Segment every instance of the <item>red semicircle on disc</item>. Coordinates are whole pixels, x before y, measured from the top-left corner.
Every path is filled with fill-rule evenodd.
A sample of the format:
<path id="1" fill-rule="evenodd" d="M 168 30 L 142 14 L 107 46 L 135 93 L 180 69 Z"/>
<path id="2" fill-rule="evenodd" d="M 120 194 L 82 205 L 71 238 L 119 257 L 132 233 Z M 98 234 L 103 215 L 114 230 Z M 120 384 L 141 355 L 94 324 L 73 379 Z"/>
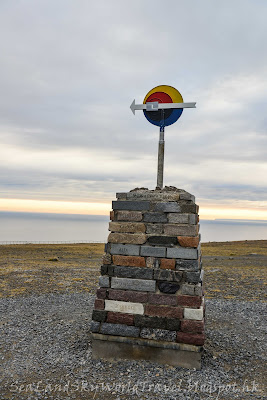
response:
<path id="1" fill-rule="evenodd" d="M 146 103 L 150 102 L 167 103 L 171 103 L 173 102 L 170 96 L 167 94 L 163 92 L 156 92 L 152 94 L 147 98 Z"/>

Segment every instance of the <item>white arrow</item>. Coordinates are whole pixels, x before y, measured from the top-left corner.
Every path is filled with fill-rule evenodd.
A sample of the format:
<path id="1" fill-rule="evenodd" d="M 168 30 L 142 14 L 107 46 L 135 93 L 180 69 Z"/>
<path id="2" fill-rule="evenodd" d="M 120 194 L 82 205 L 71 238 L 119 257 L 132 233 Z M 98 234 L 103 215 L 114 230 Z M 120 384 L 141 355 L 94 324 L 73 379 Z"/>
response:
<path id="1" fill-rule="evenodd" d="M 134 99 L 130 107 L 131 111 L 132 109 L 133 114 L 135 114 L 135 110 L 157 111 L 160 109 L 172 109 L 189 108 L 193 108 L 197 107 L 195 102 L 185 103 L 163 103 L 153 102 L 149 102 L 145 104 L 135 104 L 135 99 Z"/>

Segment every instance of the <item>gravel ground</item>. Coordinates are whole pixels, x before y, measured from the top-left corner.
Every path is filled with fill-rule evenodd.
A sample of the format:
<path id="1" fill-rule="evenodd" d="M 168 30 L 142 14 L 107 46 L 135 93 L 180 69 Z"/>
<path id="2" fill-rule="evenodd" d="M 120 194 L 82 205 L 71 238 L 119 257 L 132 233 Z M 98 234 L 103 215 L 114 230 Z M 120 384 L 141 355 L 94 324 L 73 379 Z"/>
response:
<path id="1" fill-rule="evenodd" d="M 113 363 L 101 360 L 91 360 L 91 343 L 89 330 L 94 297 L 88 293 L 80 293 L 60 294 L 51 294 L 33 295 L 26 297 L 0 298 L 1 323 L 0 327 L 1 337 L 1 370 L 2 380 L 1 399 L 78 399 L 169 399 L 264 399 L 266 393 L 264 388 L 266 353 L 265 318 L 264 320 L 265 303 L 222 299 L 207 299 L 206 330 L 207 339 L 203 358 L 203 365 L 201 371 L 189 370 L 176 367 L 164 366 L 143 361 L 122 361 Z"/>

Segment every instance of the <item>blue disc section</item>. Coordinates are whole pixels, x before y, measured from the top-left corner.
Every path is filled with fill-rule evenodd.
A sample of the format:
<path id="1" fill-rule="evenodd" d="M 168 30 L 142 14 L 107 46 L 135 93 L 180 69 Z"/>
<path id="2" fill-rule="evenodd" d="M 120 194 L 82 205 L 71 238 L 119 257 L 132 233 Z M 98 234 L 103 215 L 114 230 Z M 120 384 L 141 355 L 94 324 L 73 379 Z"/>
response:
<path id="1" fill-rule="evenodd" d="M 165 119 L 164 120 L 160 119 L 158 120 L 152 119 L 148 116 L 152 113 L 161 113 L 161 111 L 149 111 L 143 110 L 143 112 L 146 118 L 150 123 L 160 127 L 161 126 L 167 126 L 171 125 L 177 121 L 180 117 L 182 115 L 183 109 L 183 108 L 179 109 L 173 109 L 170 115 Z"/>

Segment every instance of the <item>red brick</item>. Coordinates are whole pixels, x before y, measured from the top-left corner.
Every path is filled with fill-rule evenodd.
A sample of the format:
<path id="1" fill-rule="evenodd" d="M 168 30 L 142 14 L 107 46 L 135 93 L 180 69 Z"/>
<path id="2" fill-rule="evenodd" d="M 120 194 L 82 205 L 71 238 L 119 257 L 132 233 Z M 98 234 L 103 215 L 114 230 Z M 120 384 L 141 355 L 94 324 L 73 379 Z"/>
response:
<path id="1" fill-rule="evenodd" d="M 153 304 L 166 305 L 177 305 L 177 297 L 176 295 L 172 295 L 154 294 L 149 294 L 148 297 L 148 302 Z"/>
<path id="2" fill-rule="evenodd" d="M 105 300 L 103 299 L 95 299 L 94 307 L 95 309 L 104 310 L 105 304 Z"/>
<path id="3" fill-rule="evenodd" d="M 167 259 L 165 258 L 160 260 L 160 268 L 163 269 L 170 269 L 174 270 L 175 268 L 175 259 Z"/>
<path id="4" fill-rule="evenodd" d="M 99 299 L 106 299 L 107 297 L 107 290 L 103 288 L 101 288 L 97 289 L 97 293 L 96 291 L 97 297 Z"/>
<path id="5" fill-rule="evenodd" d="M 178 295 L 177 298 L 178 305 L 189 307 L 199 308 L 201 306 L 202 302 L 202 297 L 200 296 L 179 295 Z"/>
<path id="6" fill-rule="evenodd" d="M 194 248 L 198 247 L 199 241 L 199 236 L 195 237 L 189 236 L 178 236 L 177 238 L 180 246 L 185 247 L 194 247 Z"/>
<path id="7" fill-rule="evenodd" d="M 183 318 L 183 309 L 179 307 L 174 307 L 162 306 L 147 304 L 145 307 L 145 314 L 151 316 L 157 316 L 169 318 L 176 318 L 180 319 Z"/>
<path id="8" fill-rule="evenodd" d="M 113 300 L 126 301 L 132 302 L 147 303 L 148 299 L 148 293 L 144 292 L 131 291 L 119 290 L 111 290 L 113 289 L 109 290 L 109 299 Z"/>
<path id="9" fill-rule="evenodd" d="M 117 324 L 134 325 L 134 318 L 133 314 L 129 314 L 112 312 L 111 311 L 107 313 L 107 322 Z"/>
<path id="10" fill-rule="evenodd" d="M 135 256 L 128 256 L 114 255 L 113 257 L 112 255 L 113 264 L 123 266 L 145 267 L 146 267 L 145 257 Z"/>
<path id="11" fill-rule="evenodd" d="M 114 221 L 115 219 L 115 215 L 114 211 L 110 211 L 110 220 Z"/>
<path id="12" fill-rule="evenodd" d="M 196 334 L 181 332 L 177 332 L 177 336 L 176 340 L 178 343 L 182 343 L 195 345 L 200 346 L 204 345 L 205 337 L 206 336 L 202 333 L 203 334 Z"/>
<path id="13" fill-rule="evenodd" d="M 200 321 L 190 320 L 181 320 L 181 331 L 186 332 L 199 333 L 203 333 L 204 331 L 204 320 Z"/>

